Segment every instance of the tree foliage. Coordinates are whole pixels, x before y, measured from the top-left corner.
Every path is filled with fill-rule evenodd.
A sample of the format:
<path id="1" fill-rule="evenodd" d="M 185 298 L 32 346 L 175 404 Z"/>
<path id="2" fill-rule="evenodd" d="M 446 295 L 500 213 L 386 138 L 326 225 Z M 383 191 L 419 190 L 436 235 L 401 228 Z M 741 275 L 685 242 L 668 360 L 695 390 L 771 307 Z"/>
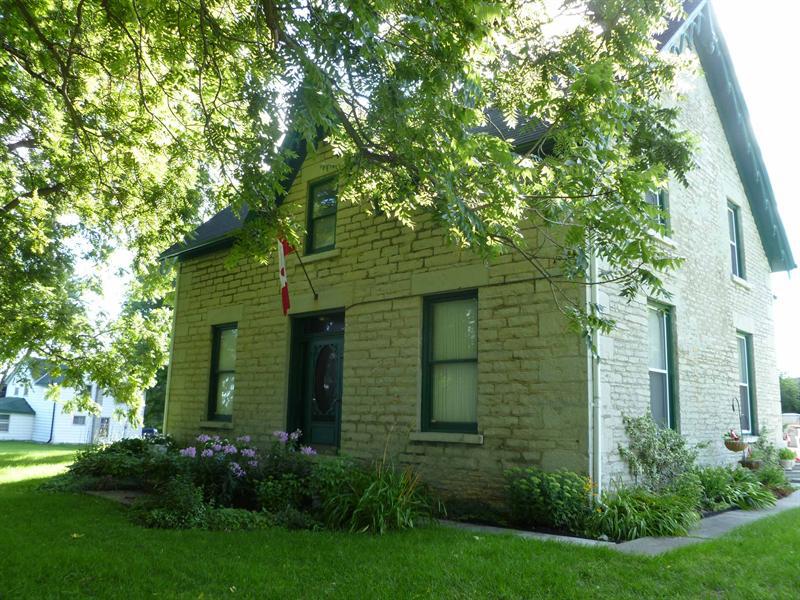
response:
<path id="1" fill-rule="evenodd" d="M 191 230 L 211 208 L 249 205 L 251 216 L 238 247 L 251 258 L 266 260 L 277 232 L 297 238 L 304 226 L 289 219 L 276 203 L 293 154 L 279 143 L 290 129 L 314 149 L 323 135 L 341 158 L 340 195 L 344 200 L 381 208 L 387 215 L 412 228 L 429 215 L 444 227 L 451 241 L 489 258 L 504 252 L 522 252 L 536 277 L 550 281 L 556 300 L 586 329 L 611 326 L 595 306 L 578 305 L 562 286 L 586 280 L 592 254 L 600 258 L 602 280 L 618 282 L 623 296 L 663 293 L 660 274 L 679 262 L 657 244 L 651 230 L 654 214 L 642 194 L 665 184 L 669 172 L 682 182 L 691 165 L 689 140 L 676 127 L 677 110 L 661 104 L 677 69 L 675 57 L 659 52 L 655 37 L 681 9 L 678 0 L 566 0 L 561 7 L 550 0 L 357 0 L 346 2 L 331 0 L 0 0 L 0 205 L 2 362 L 30 352 L 51 356 L 75 380 L 88 374 L 123 400 L 132 400 L 132 389 L 149 384 L 164 358 L 166 323 L 163 309 L 145 314 L 128 308 L 118 321 L 99 326 L 88 314 L 83 292 L 97 282 L 74 275 L 77 261 L 104 267 L 114 247 L 133 251 L 134 301 L 164 296 L 170 274 L 154 266 L 156 254 Z M 503 125 L 540 132 L 536 141 L 524 147 L 500 134 Z"/>
<path id="2" fill-rule="evenodd" d="M 780 392 L 782 413 L 800 413 L 800 379 L 781 375 L 780 378 Z"/>

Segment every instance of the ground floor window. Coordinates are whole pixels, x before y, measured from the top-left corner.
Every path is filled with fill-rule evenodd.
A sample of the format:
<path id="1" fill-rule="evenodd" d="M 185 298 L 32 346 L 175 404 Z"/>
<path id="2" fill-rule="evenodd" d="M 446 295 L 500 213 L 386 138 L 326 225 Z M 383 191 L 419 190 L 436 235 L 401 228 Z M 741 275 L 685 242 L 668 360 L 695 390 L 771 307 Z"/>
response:
<path id="1" fill-rule="evenodd" d="M 423 363 L 422 424 L 423 430 L 477 433 L 477 385 L 478 357 L 477 350 L 478 300 L 476 290 L 465 293 L 443 295 L 426 298 L 424 302 L 423 329 Z"/>
<path id="2" fill-rule="evenodd" d="M 753 384 L 752 347 L 752 336 L 748 334 L 737 333 L 739 384 L 738 384 L 741 421 L 741 429 L 743 433 L 755 433 L 756 429 L 755 424 L 755 402 Z"/>
<path id="3" fill-rule="evenodd" d="M 10 415 L 6 414 L 2 414 L 4 415 L 0 415 L 0 432 L 9 432 L 10 424 Z"/>
<path id="4" fill-rule="evenodd" d="M 81 426 L 85 425 L 86 417 L 82 415 L 77 415 L 73 416 L 73 425 L 76 425 Z"/>
<path id="5" fill-rule="evenodd" d="M 672 338 L 672 313 L 670 308 L 659 304 L 650 304 L 648 308 L 649 356 L 649 374 L 651 415 L 660 426 L 676 428 L 675 412 L 676 400 L 674 391 L 674 356 Z"/>
<path id="6" fill-rule="evenodd" d="M 109 434 L 110 417 L 101 417 L 100 422 L 98 434 L 101 438 L 107 437 Z"/>
<path id="7" fill-rule="evenodd" d="M 228 421 L 232 420 L 235 381 L 236 345 L 238 334 L 238 328 L 235 322 L 221 325 L 217 325 L 212 328 L 212 350 L 208 416 L 210 420 Z"/>

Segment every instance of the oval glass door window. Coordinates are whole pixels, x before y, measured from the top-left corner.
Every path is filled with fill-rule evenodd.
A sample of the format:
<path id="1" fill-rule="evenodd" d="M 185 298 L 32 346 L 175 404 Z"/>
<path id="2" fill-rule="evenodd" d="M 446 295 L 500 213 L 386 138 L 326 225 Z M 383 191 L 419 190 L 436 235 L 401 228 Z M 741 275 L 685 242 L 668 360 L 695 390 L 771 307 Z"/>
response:
<path id="1" fill-rule="evenodd" d="M 314 368 L 314 377 L 312 403 L 312 421 L 331 421 L 335 420 L 338 401 L 338 363 L 337 350 L 334 345 L 324 345 L 319 351 Z"/>

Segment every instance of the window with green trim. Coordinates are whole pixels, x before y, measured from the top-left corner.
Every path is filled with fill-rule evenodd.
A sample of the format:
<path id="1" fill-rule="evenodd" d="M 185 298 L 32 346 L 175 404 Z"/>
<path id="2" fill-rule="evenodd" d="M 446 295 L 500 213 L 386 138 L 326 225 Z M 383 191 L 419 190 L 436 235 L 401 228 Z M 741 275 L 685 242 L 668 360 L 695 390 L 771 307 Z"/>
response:
<path id="1" fill-rule="evenodd" d="M 238 331 L 236 322 L 212 326 L 212 349 L 208 420 L 228 421 L 232 420 L 234 398 L 235 380 L 236 346 Z"/>
<path id="2" fill-rule="evenodd" d="M 423 329 L 423 364 L 422 427 L 424 431 L 477 433 L 477 390 L 478 356 L 477 351 L 478 301 L 476 290 L 464 293 L 451 294 L 429 297 L 424 300 Z"/>
<path id="3" fill-rule="evenodd" d="M 309 186 L 309 196 L 307 212 L 307 226 L 306 255 L 333 249 L 335 244 L 337 205 L 336 178 L 329 178 L 322 181 L 316 182 Z"/>
<path id="4" fill-rule="evenodd" d="M 728 201 L 727 217 L 728 216 L 729 241 L 730 255 L 732 274 L 743 279 L 745 278 L 745 267 L 741 230 L 742 232 L 740 207 Z"/>
<path id="5" fill-rule="evenodd" d="M 655 422 L 664 427 L 676 428 L 676 398 L 674 382 L 674 355 L 672 329 L 672 312 L 670 308 L 662 305 L 650 304 L 648 308 L 649 356 L 649 374 L 651 415 Z"/>
<path id="6" fill-rule="evenodd" d="M 654 208 L 655 215 L 653 217 L 654 228 L 660 232 L 665 234 L 669 232 L 668 193 L 666 189 L 661 189 L 656 191 L 648 191 L 645 195 L 645 201 Z"/>
<path id="7" fill-rule="evenodd" d="M 739 382 L 738 386 L 740 411 L 741 417 L 741 432 L 756 434 L 755 411 L 755 398 L 753 382 L 752 339 L 751 335 L 739 332 L 737 336 L 738 362 L 738 376 Z"/>

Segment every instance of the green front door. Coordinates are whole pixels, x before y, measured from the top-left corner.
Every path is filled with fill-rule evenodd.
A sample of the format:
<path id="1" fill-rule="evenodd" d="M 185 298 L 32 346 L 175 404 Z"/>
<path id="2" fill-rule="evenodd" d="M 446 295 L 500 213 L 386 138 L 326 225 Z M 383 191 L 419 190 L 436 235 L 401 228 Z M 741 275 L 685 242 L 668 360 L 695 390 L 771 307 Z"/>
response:
<path id="1" fill-rule="evenodd" d="M 303 443 L 318 447 L 338 448 L 340 440 L 344 335 L 344 313 L 338 312 L 293 319 L 292 366 L 293 373 L 290 394 L 288 425 L 290 429 L 300 428 L 303 432 Z"/>
<path id="2" fill-rule="evenodd" d="M 307 342 L 305 363 L 306 369 L 303 392 L 306 440 L 313 445 L 339 446 L 339 438 L 341 410 L 343 335 L 337 334 L 310 338 Z"/>

